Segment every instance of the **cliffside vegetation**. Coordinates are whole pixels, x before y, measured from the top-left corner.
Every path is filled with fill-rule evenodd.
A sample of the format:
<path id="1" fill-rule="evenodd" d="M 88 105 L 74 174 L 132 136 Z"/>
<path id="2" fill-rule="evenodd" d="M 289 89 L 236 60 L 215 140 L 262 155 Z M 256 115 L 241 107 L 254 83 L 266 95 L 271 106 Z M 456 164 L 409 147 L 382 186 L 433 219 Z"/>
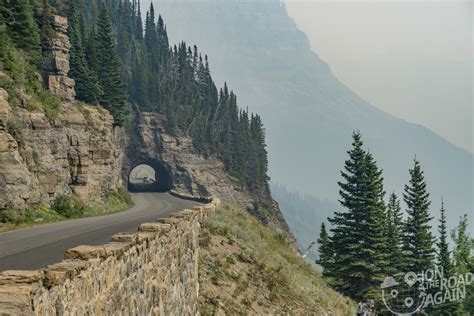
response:
<path id="1" fill-rule="evenodd" d="M 335 315 L 355 315 L 355 303 L 329 288 L 317 270 L 294 251 L 283 236 L 265 227 L 249 214 L 229 205 L 224 205 L 206 219 L 202 225 L 199 280 L 201 285 L 200 294 L 200 310 L 203 315 L 219 315 L 223 313 L 231 315 L 245 314 Z"/>
<path id="2" fill-rule="evenodd" d="M 23 101 L 29 109 L 43 109 L 48 119 L 53 120 L 58 115 L 61 104 L 60 99 L 44 88 L 39 77 L 43 60 L 42 56 L 40 34 L 47 35 L 48 29 L 45 22 L 51 12 L 51 8 L 46 2 L 19 0 L 6 0 L 0 6 L 0 87 L 5 89 L 9 94 L 9 103 L 14 107 Z M 29 96 L 25 102 L 25 98 L 21 98 L 23 93 Z"/>
<path id="3" fill-rule="evenodd" d="M 141 111 L 153 111 L 165 114 L 167 131 L 173 134 L 184 134 L 191 137 L 196 148 L 204 155 L 215 155 L 224 161 L 226 170 L 232 175 L 241 181 L 242 185 L 250 190 L 261 188 L 268 191 L 267 176 L 268 163 L 265 141 L 265 131 L 260 116 L 238 108 L 237 97 L 226 85 L 218 91 L 211 76 L 208 58 L 200 54 L 196 46 L 190 48 L 183 42 L 171 47 L 169 43 L 165 24 L 161 16 L 157 18 L 152 4 L 143 23 L 140 16 L 140 9 L 136 1 L 108 1 L 103 3 L 95 0 L 75 0 L 70 2 L 68 13 L 70 23 L 69 34 L 72 43 L 70 75 L 76 80 L 77 99 L 87 102 L 98 102 L 113 112 L 117 124 L 123 124 L 125 114 L 130 119 Z M 121 69 L 123 81 L 117 77 L 117 68 Z M 127 102 L 133 106 L 128 107 L 124 101 L 125 95 L 128 95 Z"/>

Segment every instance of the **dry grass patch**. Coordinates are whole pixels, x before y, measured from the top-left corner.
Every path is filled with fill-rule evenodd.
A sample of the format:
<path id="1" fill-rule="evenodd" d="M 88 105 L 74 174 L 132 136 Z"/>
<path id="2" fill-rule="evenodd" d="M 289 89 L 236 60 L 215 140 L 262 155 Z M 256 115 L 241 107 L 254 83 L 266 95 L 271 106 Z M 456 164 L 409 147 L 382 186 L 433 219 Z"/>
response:
<path id="1" fill-rule="evenodd" d="M 355 305 L 352 301 L 329 288 L 325 283 L 319 272 L 296 253 L 283 236 L 265 227 L 249 214 L 236 208 L 224 205 L 204 221 L 200 241 L 201 249 L 200 258 L 200 307 L 202 315 L 216 315 L 279 314 L 302 315 L 355 315 Z"/>

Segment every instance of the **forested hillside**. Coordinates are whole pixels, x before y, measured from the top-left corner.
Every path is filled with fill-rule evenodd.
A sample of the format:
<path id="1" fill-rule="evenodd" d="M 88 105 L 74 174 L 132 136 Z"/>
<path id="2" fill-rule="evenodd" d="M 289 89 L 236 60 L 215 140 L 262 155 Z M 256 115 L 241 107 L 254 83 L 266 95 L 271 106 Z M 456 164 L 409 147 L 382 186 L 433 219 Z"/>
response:
<path id="1" fill-rule="evenodd" d="M 132 127 L 134 117 L 145 111 L 162 112 L 166 118 L 166 128 L 169 133 L 190 136 L 195 146 L 203 156 L 214 155 L 222 159 L 229 174 L 239 180 L 246 189 L 268 191 L 267 176 L 268 165 L 264 129 L 261 117 L 238 107 L 236 94 L 225 85 L 218 90 L 212 79 L 207 56 L 201 54 L 196 46 L 191 47 L 183 42 L 170 46 L 164 21 L 151 5 L 143 23 L 138 2 L 120 1 L 72 0 L 66 5 L 62 2 L 52 3 L 29 0 L 9 0 L 1 8 L 0 24 L 1 66 L 19 86 L 26 86 L 26 93 L 32 96 L 38 106 L 43 106 L 52 119 L 60 106 L 59 99 L 43 88 L 42 83 L 37 74 L 42 72 L 43 59 L 41 53 L 42 42 L 48 42 L 48 23 L 44 23 L 53 12 L 69 17 L 68 33 L 71 43 L 69 76 L 75 80 L 76 99 L 87 103 L 101 105 L 113 114 L 116 125 Z M 10 91 L 10 98 L 15 99 L 15 92 L 10 81 L 1 84 Z"/>
<path id="2" fill-rule="evenodd" d="M 86 102 L 98 102 L 111 110 L 119 125 L 124 123 L 124 119 L 137 111 L 152 111 L 164 113 L 167 120 L 167 131 L 173 134 L 186 134 L 192 138 L 195 146 L 203 155 L 216 155 L 222 159 L 228 172 L 240 180 L 245 187 L 251 190 L 259 188 L 267 189 L 267 153 L 265 147 L 265 132 L 260 116 L 238 108 L 236 94 L 226 86 L 218 90 L 211 76 L 208 58 L 200 53 L 197 47 L 189 47 L 183 42 L 171 47 L 168 41 L 167 30 L 164 22 L 151 5 L 143 24 L 140 14 L 140 9 L 137 2 L 121 1 L 108 1 L 105 5 L 96 0 L 71 1 L 68 14 L 70 22 L 69 30 L 73 49 L 71 75 L 76 80 L 77 98 Z M 121 80 L 118 71 L 123 75 Z M 127 108 L 127 103 L 133 105 Z"/>

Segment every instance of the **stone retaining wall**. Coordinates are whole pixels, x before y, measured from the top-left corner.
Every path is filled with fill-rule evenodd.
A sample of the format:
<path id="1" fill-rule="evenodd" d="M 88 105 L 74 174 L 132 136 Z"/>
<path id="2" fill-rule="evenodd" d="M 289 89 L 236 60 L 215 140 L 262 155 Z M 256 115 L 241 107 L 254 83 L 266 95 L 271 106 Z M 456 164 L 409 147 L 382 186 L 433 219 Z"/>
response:
<path id="1" fill-rule="evenodd" d="M 198 270 L 200 222 L 209 212 L 213 212 L 220 202 L 217 198 L 204 206 L 197 206 L 190 210 L 185 210 L 175 213 L 171 217 L 159 219 L 155 222 L 142 224 L 136 233 L 120 233 L 113 236 L 108 244 L 97 246 L 79 246 L 68 250 L 63 261 L 41 270 L 31 271 L 6 271 L 0 274 L 0 315 L 198 315 L 198 295 L 199 291 Z"/>

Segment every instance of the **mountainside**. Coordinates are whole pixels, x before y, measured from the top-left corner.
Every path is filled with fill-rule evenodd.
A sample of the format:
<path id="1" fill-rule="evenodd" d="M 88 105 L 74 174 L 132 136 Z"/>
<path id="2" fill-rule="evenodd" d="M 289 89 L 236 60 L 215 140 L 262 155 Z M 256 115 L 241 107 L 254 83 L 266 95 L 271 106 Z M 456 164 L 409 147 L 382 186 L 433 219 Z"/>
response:
<path id="1" fill-rule="evenodd" d="M 338 192 L 336 181 L 340 179 L 339 171 L 343 165 L 346 150 L 349 146 L 351 131 L 359 129 L 364 136 L 366 144 L 384 170 L 385 189 L 400 194 L 409 177 L 408 168 L 412 166 L 415 155 L 421 162 L 426 174 L 428 188 L 433 202 L 432 209 L 437 210 L 442 195 L 449 210 L 448 224 L 452 227 L 460 214 L 472 211 L 472 185 L 473 155 L 458 148 L 424 127 L 398 119 L 376 108 L 362 99 L 334 77 L 328 65 L 312 52 L 308 40 L 288 15 L 280 0 L 250 1 L 212 1 L 160 0 L 156 10 L 162 14 L 167 23 L 170 41 L 181 39 L 197 44 L 212 60 L 213 78 L 220 84 L 225 80 L 231 85 L 239 96 L 239 103 L 261 113 L 267 130 L 270 171 L 273 179 L 290 187 L 325 198 L 335 199 Z M 143 1 L 142 6 L 147 7 L 150 1 Z M 431 211 L 437 216 L 438 211 Z"/>
<path id="2" fill-rule="evenodd" d="M 68 2 L 38 3 L 11 0 L 14 2 L 0 5 L 0 185 L 0 214 L 23 214 L 27 210 L 50 205 L 76 194 L 83 202 L 104 197 L 128 183 L 129 174 L 135 166 L 146 164 L 155 170 L 158 180 L 149 191 L 164 192 L 173 189 L 185 194 L 219 197 L 245 208 L 270 227 L 284 232 L 293 240 L 285 221 L 270 193 L 267 172 L 268 166 L 264 127 L 259 115 L 238 107 L 236 94 L 226 85 L 218 90 L 210 73 L 208 56 L 200 54 L 197 47 L 187 46 L 185 42 L 170 46 L 164 21 L 156 16 L 151 5 L 143 24 L 136 1 L 115 1 L 77 0 Z M 129 189 L 146 189 L 137 185 L 128 185 Z"/>

